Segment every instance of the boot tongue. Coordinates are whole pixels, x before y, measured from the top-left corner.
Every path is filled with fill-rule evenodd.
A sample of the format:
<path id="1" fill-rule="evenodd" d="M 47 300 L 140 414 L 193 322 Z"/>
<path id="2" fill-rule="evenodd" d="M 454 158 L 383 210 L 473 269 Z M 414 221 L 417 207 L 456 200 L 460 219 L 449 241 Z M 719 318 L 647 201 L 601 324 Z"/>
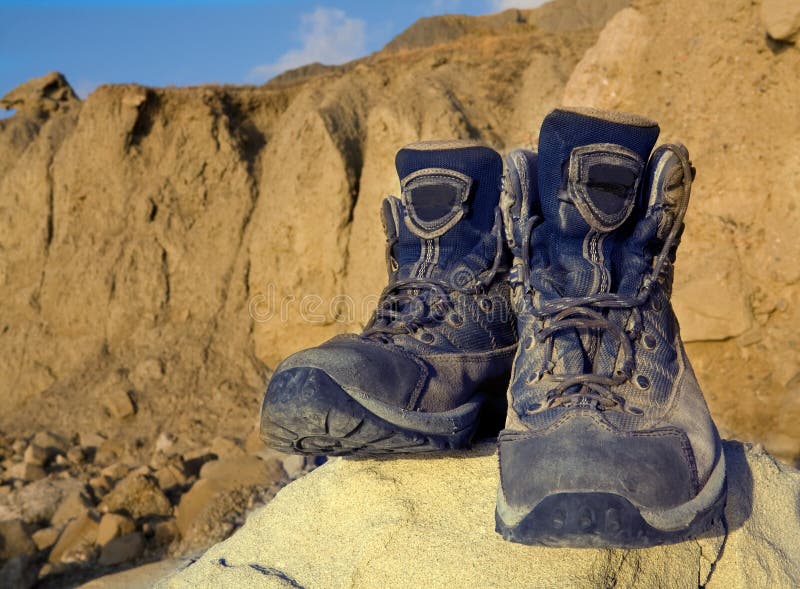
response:
<path id="1" fill-rule="evenodd" d="M 636 207 L 640 183 L 648 157 L 659 134 L 659 128 L 655 122 L 637 116 L 589 109 L 576 110 L 555 110 L 545 119 L 539 136 L 538 178 L 539 200 L 543 222 L 534 244 L 534 259 L 546 258 L 549 278 L 540 290 L 551 296 L 581 296 L 602 292 L 614 292 L 611 266 L 617 241 L 622 241 L 620 233 Z"/>
<path id="2" fill-rule="evenodd" d="M 402 205 L 399 210 L 395 256 L 403 276 L 433 276 L 437 269 L 445 268 L 470 252 L 485 233 L 491 230 L 494 219 L 494 209 L 498 203 L 500 186 L 503 169 L 501 156 L 492 149 L 472 142 L 448 141 L 437 141 L 409 145 L 397 153 L 396 166 L 402 189 Z"/>

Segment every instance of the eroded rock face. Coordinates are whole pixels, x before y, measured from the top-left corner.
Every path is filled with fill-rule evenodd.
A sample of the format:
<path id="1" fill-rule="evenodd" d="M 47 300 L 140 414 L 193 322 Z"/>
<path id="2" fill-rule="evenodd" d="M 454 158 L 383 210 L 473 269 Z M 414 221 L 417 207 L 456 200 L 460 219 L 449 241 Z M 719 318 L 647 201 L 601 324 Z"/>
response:
<path id="1" fill-rule="evenodd" d="M 706 537 L 677 544 L 641 550 L 560 549 L 526 546 L 505 542 L 493 529 L 498 466 L 493 446 L 484 445 L 471 452 L 424 459 L 335 460 L 285 488 L 267 506 L 252 514 L 243 528 L 226 541 L 209 550 L 198 561 L 159 586 L 173 589 L 197 586 L 234 587 L 394 587 L 565 587 L 588 589 L 614 587 L 661 588 L 667 578 L 671 587 L 743 588 L 761 586 L 792 587 L 800 583 L 800 524 L 795 513 L 800 484 L 800 472 L 782 465 L 761 450 L 735 442 L 725 442 L 729 490 L 726 512 L 727 529 L 720 521 Z"/>
<path id="2" fill-rule="evenodd" d="M 25 433 L 44 425 L 60 431 L 103 431 L 109 440 L 153 440 L 162 429 L 189 430 L 198 438 L 235 434 L 254 419 L 268 373 L 286 355 L 343 331 L 360 329 L 386 279 L 378 202 L 399 189 L 392 168 L 394 153 L 407 142 L 444 137 L 481 139 L 503 150 L 532 144 L 543 115 L 563 101 L 637 111 L 661 121 L 664 139 L 686 142 L 698 170 L 684 241 L 678 254 L 675 303 L 691 356 L 715 417 L 725 431 L 766 443 L 788 461 L 800 456 L 799 402 L 800 265 L 800 210 L 795 203 L 800 186 L 799 52 L 770 50 L 764 40 L 759 7 L 746 0 L 674 1 L 666 10 L 661 0 L 642 0 L 629 9 L 624 0 L 560 0 L 538 9 L 472 21 L 461 17 L 423 23 L 388 50 L 341 67 L 311 69 L 261 87 L 145 88 L 133 85 L 102 86 L 80 102 L 60 75 L 50 75 L 14 90 L 2 101 L 18 114 L 0 122 L 0 393 L 5 405 L 0 428 Z"/>

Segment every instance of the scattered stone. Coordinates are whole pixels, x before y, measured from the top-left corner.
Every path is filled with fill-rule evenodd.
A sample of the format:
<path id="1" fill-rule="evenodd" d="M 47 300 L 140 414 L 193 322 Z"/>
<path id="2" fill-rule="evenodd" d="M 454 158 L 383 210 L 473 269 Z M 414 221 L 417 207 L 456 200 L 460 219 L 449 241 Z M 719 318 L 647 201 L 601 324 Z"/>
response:
<path id="1" fill-rule="evenodd" d="M 92 448 L 96 449 L 100 447 L 107 441 L 105 437 L 99 433 L 85 433 L 79 435 L 80 446 L 84 448 Z"/>
<path id="2" fill-rule="evenodd" d="M 155 451 L 160 452 L 166 453 L 175 446 L 176 438 L 173 433 L 166 432 L 162 432 L 158 437 L 155 443 Z"/>
<path id="3" fill-rule="evenodd" d="M 34 554 L 36 550 L 36 546 L 30 536 L 25 529 L 24 524 L 21 519 L 13 519 L 15 520 L 0 521 L 0 561 L 10 559 L 20 555 L 30 555 Z"/>
<path id="4" fill-rule="evenodd" d="M 65 453 L 69 447 L 69 442 L 63 437 L 50 431 L 40 431 L 31 439 L 31 444 L 38 446 L 47 450 L 52 455 L 59 453 Z"/>
<path id="5" fill-rule="evenodd" d="M 117 480 L 122 478 L 128 474 L 130 470 L 128 466 L 120 462 L 116 462 L 104 468 L 100 471 L 101 475 L 105 476 L 113 480 Z"/>
<path id="6" fill-rule="evenodd" d="M 80 488 L 82 489 L 77 489 L 68 494 L 59 505 L 51 519 L 51 523 L 55 525 L 61 524 L 77 518 L 85 514 L 94 505 L 86 492 L 85 487 Z"/>
<path id="7" fill-rule="evenodd" d="M 103 547 L 98 561 L 101 566 L 109 566 L 123 563 L 134 559 L 142 554 L 144 547 L 144 541 L 140 532 L 134 532 L 113 539 Z"/>
<path id="8" fill-rule="evenodd" d="M 79 464 L 83 463 L 86 459 L 86 453 L 82 447 L 78 446 L 73 446 L 66 452 L 66 457 L 68 461 L 74 464 Z"/>
<path id="9" fill-rule="evenodd" d="M 51 458 L 51 454 L 47 449 L 33 443 L 29 444 L 24 453 L 23 459 L 25 463 L 37 466 L 44 466 L 47 461 Z"/>
<path id="10" fill-rule="evenodd" d="M 136 526 L 133 520 L 125 515 L 113 513 L 106 513 L 101 518 L 98 529 L 96 542 L 98 546 L 104 546 L 114 539 L 131 533 L 135 531 Z"/>
<path id="11" fill-rule="evenodd" d="M 235 458 L 245 456 L 246 452 L 235 441 L 230 438 L 219 436 L 213 440 L 209 449 L 209 453 L 216 455 L 218 459 Z"/>
<path id="12" fill-rule="evenodd" d="M 26 448 L 28 444 L 24 441 L 26 440 L 18 439 L 12 443 L 11 448 L 15 455 L 22 455 Z"/>
<path id="13" fill-rule="evenodd" d="M 229 489 L 248 486 L 262 486 L 282 480 L 285 472 L 280 461 L 276 458 L 269 461 L 265 461 L 253 456 L 246 455 L 241 457 L 224 460 L 217 460 L 206 463 L 200 470 L 200 479 L 214 479 L 223 483 Z"/>
<path id="14" fill-rule="evenodd" d="M 283 458 L 282 463 L 283 468 L 290 479 L 295 479 L 304 474 L 306 463 L 305 457 L 300 455 L 288 455 Z"/>
<path id="15" fill-rule="evenodd" d="M 66 457 L 62 454 L 58 454 L 53 461 L 55 465 L 60 466 L 65 466 L 69 464 L 70 464 L 70 462 L 67 457 Z"/>
<path id="16" fill-rule="evenodd" d="M 92 478 L 88 482 L 96 496 L 103 496 L 109 492 L 113 485 L 113 481 L 107 476 L 102 474 Z"/>
<path id="17" fill-rule="evenodd" d="M 43 551 L 49 548 L 55 544 L 62 530 L 60 527 L 47 527 L 36 531 L 32 535 L 32 539 L 38 550 Z"/>
<path id="18" fill-rule="evenodd" d="M 100 507 L 105 511 L 124 512 L 136 519 L 150 515 L 172 515 L 172 506 L 153 478 L 142 474 L 134 473 L 127 476 L 118 483 L 113 490 L 104 497 Z"/>
<path id="19" fill-rule="evenodd" d="M 185 466 L 180 457 L 173 457 L 173 459 L 155 472 L 155 476 L 158 481 L 160 487 L 165 491 L 177 487 L 185 485 L 188 481 L 185 470 Z"/>
<path id="20" fill-rule="evenodd" d="M 15 491 L 5 501 L 7 509 L 16 514 L 29 524 L 46 524 L 52 519 L 62 501 L 73 492 L 85 489 L 84 485 L 78 480 L 73 478 L 57 479 L 48 478 L 34 482 Z"/>
<path id="21" fill-rule="evenodd" d="M 170 544 L 180 536 L 180 532 L 174 518 L 170 518 L 151 522 L 147 522 L 143 528 L 145 534 L 156 546 L 165 546 Z"/>
<path id="22" fill-rule="evenodd" d="M 40 480 L 46 477 L 46 472 L 41 466 L 24 462 L 20 462 L 8 469 L 7 476 L 10 478 L 25 482 L 32 482 Z"/>
<path id="23" fill-rule="evenodd" d="M 763 0 L 761 7 L 761 17 L 768 35 L 773 39 L 778 41 L 791 42 L 796 41 L 800 32 L 800 3 L 796 0 Z"/>
<path id="24" fill-rule="evenodd" d="M 49 556 L 49 561 L 53 563 L 62 562 L 79 562 L 87 560 L 91 556 L 93 547 L 96 542 L 99 518 L 95 513 L 87 512 L 69 523 L 59 537 Z"/>
<path id="25" fill-rule="evenodd" d="M 112 388 L 107 392 L 102 404 L 105 410 L 113 417 L 117 419 L 122 419 L 130 416 L 136 414 L 136 408 L 129 392 L 123 389 L 117 388 Z"/>

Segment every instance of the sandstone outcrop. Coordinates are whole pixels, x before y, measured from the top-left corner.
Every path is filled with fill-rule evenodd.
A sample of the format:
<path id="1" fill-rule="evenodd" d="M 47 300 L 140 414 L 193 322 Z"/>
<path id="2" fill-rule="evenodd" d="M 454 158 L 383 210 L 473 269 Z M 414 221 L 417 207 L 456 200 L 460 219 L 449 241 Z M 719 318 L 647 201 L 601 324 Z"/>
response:
<path id="1" fill-rule="evenodd" d="M 735 442 L 725 442 L 729 491 L 725 517 L 704 538 L 643 550 L 560 549 L 527 546 L 505 542 L 494 530 L 494 509 L 498 474 L 494 446 L 484 445 L 471 452 L 428 458 L 372 460 L 337 459 L 284 488 L 267 506 L 253 513 L 243 528 L 227 540 L 206 552 L 199 560 L 159 585 L 163 589 L 199 587 L 282 588 L 488 587 L 597 589 L 610 587 L 648 589 L 672 588 L 743 589 L 755 587 L 796 587 L 800 582 L 800 526 L 796 511 L 800 488 L 800 472 L 777 462 L 762 450 Z"/>

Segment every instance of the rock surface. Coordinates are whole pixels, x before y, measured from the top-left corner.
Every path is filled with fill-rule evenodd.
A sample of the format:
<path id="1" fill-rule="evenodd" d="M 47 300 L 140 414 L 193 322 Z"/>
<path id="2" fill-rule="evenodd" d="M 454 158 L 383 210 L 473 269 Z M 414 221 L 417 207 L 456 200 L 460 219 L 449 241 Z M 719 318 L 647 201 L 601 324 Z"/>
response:
<path id="1" fill-rule="evenodd" d="M 196 562 L 157 586 L 163 589 L 198 587 L 281 588 L 477 587 L 512 588 L 672 588 L 745 589 L 755 587 L 797 587 L 800 583 L 800 520 L 797 513 L 800 496 L 800 473 L 775 461 L 765 451 L 735 442 L 725 442 L 729 490 L 725 524 L 719 522 L 705 538 L 644 550 L 559 549 L 531 547 L 505 542 L 493 530 L 498 466 L 493 446 L 484 445 L 470 452 L 425 459 L 335 460 L 283 489 L 269 505 L 252 514 L 243 528 L 227 540 L 208 551 Z"/>
<path id="2" fill-rule="evenodd" d="M 761 11 L 761 15 L 768 35 L 775 40 L 789 42 L 794 42 L 800 34 L 800 3 L 795 0 L 763 0 Z"/>

